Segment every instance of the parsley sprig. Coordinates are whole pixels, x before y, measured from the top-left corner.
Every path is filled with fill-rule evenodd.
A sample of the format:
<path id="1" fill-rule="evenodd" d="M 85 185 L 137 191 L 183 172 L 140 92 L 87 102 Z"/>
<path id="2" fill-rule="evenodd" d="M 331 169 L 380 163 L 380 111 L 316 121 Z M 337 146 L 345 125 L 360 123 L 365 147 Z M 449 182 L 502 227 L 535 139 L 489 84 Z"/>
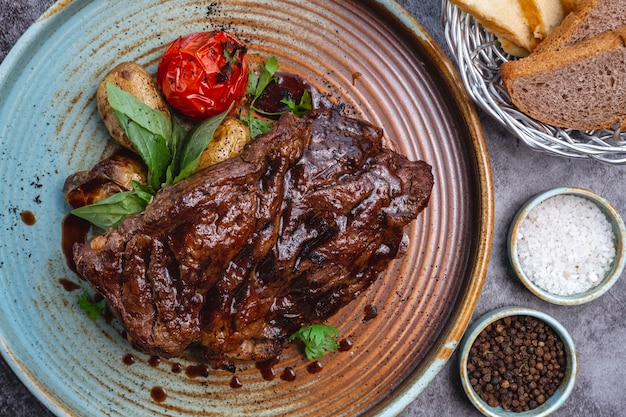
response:
<path id="1" fill-rule="evenodd" d="M 97 301 L 90 295 L 88 291 L 84 290 L 78 300 L 78 303 L 81 309 L 85 311 L 91 319 L 95 321 L 103 312 L 106 306 L 106 302 L 104 299 Z"/>
<path id="2" fill-rule="evenodd" d="M 304 343 L 305 350 L 305 354 L 310 361 L 314 361 L 323 357 L 327 351 L 331 352 L 336 350 L 340 347 L 336 339 L 339 334 L 338 329 L 333 326 L 325 324 L 314 324 L 303 327 L 289 337 L 289 341 L 300 340 Z"/>
<path id="3" fill-rule="evenodd" d="M 263 116 L 277 116 L 288 112 L 292 112 L 297 116 L 301 116 L 305 113 L 312 110 L 312 100 L 309 91 L 305 89 L 303 95 L 297 104 L 294 100 L 284 99 L 280 100 L 283 104 L 287 105 L 288 109 L 282 112 L 276 113 L 270 113 L 256 107 L 256 101 L 263 93 L 266 88 L 273 82 L 277 82 L 276 72 L 280 69 L 277 58 L 273 56 L 265 61 L 260 67 L 258 73 L 254 71 L 250 70 L 246 95 L 251 97 L 248 114 L 241 116 L 241 120 L 248 125 L 250 129 L 251 137 L 255 137 L 261 134 L 269 132 L 272 127 L 272 122 L 268 120 L 260 118 L 254 116 L 254 113 Z"/>

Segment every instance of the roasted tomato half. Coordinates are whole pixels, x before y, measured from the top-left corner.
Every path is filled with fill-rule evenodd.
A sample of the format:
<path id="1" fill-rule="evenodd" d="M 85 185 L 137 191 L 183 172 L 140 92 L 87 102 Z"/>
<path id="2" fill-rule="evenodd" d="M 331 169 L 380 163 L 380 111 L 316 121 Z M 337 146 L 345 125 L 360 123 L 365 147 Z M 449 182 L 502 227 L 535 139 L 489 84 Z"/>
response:
<path id="1" fill-rule="evenodd" d="M 245 94 L 248 80 L 248 65 L 246 59 L 246 46 L 234 36 L 226 32 L 225 31 L 199 32 L 177 39 L 167 48 L 158 65 L 157 81 L 168 103 L 174 108 L 194 121 L 201 120 L 220 113 L 228 109 L 231 103 L 240 101 Z"/>

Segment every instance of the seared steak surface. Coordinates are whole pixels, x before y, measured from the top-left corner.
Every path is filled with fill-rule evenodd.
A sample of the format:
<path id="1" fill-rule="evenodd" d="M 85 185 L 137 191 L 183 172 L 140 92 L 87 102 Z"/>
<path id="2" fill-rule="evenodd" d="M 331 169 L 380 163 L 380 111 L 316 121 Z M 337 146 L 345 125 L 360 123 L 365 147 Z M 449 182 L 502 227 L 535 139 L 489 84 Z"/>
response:
<path id="1" fill-rule="evenodd" d="M 301 119 L 289 114 L 282 117 L 271 132 L 252 141 L 241 155 L 205 169 L 185 180 L 159 191 L 144 213 L 127 217 L 119 227 L 74 248 L 77 270 L 105 299 L 126 330 L 128 339 L 140 350 L 162 356 L 179 356 L 190 346 L 201 346 L 207 358 L 218 363 L 238 359 L 266 360 L 279 354 L 284 340 L 304 324 L 323 321 L 365 290 L 406 247 L 404 229 L 427 205 L 433 183 L 431 167 L 424 162 L 413 162 L 382 146 L 382 131 L 366 122 L 345 117 L 334 111 L 320 111 Z"/>

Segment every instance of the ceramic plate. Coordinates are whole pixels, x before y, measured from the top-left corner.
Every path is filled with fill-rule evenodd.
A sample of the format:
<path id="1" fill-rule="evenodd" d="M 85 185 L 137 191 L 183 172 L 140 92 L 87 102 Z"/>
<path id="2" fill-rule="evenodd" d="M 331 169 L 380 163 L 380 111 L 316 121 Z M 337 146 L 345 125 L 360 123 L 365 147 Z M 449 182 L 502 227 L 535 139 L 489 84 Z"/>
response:
<path id="1" fill-rule="evenodd" d="M 2 353 L 27 387 L 54 413 L 64 416 L 254 416 L 269 415 L 312 416 L 395 415 L 411 402 L 443 366 L 459 342 L 475 306 L 485 276 L 493 225 L 493 195 L 487 151 L 476 115 L 449 62 L 422 27 L 393 1 L 297 0 L 200 2 L 192 0 L 118 2 L 77 0 L 58 2 L 26 32 L 0 67 L 0 174 L 3 178 L 0 219 L 3 237 L 0 243 L 0 334 Z M 61 224 L 69 209 L 60 190 L 67 175 L 88 168 L 115 149 L 96 111 L 94 95 L 98 80 L 117 63 L 130 59 L 144 65 L 153 75 L 164 46 L 182 34 L 219 28 L 229 30 L 246 42 L 252 58 L 263 59 L 275 54 L 284 69 L 299 73 L 338 103 L 344 104 L 346 112 L 384 127 L 386 144 L 413 159 L 423 159 L 433 166 L 435 185 L 429 206 L 407 230 L 411 242 L 406 255 L 392 264 L 375 285 L 329 320 L 354 342 L 351 350 L 325 356 L 321 373 L 308 373 L 306 360 L 295 346 L 287 348 L 275 368 L 277 377 L 266 381 L 253 363 L 239 363 L 235 373 L 243 387 L 230 388 L 231 372 L 211 370 L 207 376 L 187 376 L 193 362 L 185 360 L 155 360 L 134 351 L 122 338 L 117 323 L 90 319 L 76 304 L 82 290 L 67 291 L 64 279 L 86 287 L 68 268 L 61 247 Z M 286 382 L 278 376 L 287 365 L 296 369 L 296 381 Z M 371 305 L 379 310 L 375 319 L 364 321 L 364 309 Z M 123 361 L 129 353 L 137 360 L 130 366 Z"/>

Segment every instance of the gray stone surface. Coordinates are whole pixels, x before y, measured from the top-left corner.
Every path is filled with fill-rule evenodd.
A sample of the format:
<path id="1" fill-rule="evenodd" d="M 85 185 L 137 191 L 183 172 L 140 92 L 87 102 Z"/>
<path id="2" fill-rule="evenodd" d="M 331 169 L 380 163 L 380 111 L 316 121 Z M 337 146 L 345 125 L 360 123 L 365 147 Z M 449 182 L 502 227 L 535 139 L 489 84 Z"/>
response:
<path id="1" fill-rule="evenodd" d="M 566 159 L 531 151 L 481 112 L 481 118 L 491 160 L 495 192 L 495 233 L 491 258 L 485 284 L 472 320 L 495 308 L 507 305 L 518 305 L 536 308 L 553 316 L 567 328 L 577 345 L 580 369 L 576 386 L 570 398 L 554 416 L 626 416 L 626 373 L 622 370 L 626 360 L 626 280 L 622 279 L 606 294 L 598 300 L 581 306 L 569 307 L 551 305 L 536 298 L 517 281 L 507 263 L 506 250 L 506 231 L 516 211 L 532 194 L 554 187 L 571 185 L 585 187 L 594 190 L 613 202 L 622 215 L 626 217 L 626 167 L 610 166 L 595 161 Z M 460 386 L 456 353 L 434 380 L 400 416 L 405 417 L 432 416 L 480 416 L 467 400 Z M 0 60 L 4 59 L 8 51 L 30 24 L 52 4 L 52 0 L 0 0 Z M 0 359 L 0 416 L 23 417 L 52 415 L 25 388 L 4 362 Z M 441 6 L 439 0 L 399 0 L 446 50 L 440 20 Z"/>

